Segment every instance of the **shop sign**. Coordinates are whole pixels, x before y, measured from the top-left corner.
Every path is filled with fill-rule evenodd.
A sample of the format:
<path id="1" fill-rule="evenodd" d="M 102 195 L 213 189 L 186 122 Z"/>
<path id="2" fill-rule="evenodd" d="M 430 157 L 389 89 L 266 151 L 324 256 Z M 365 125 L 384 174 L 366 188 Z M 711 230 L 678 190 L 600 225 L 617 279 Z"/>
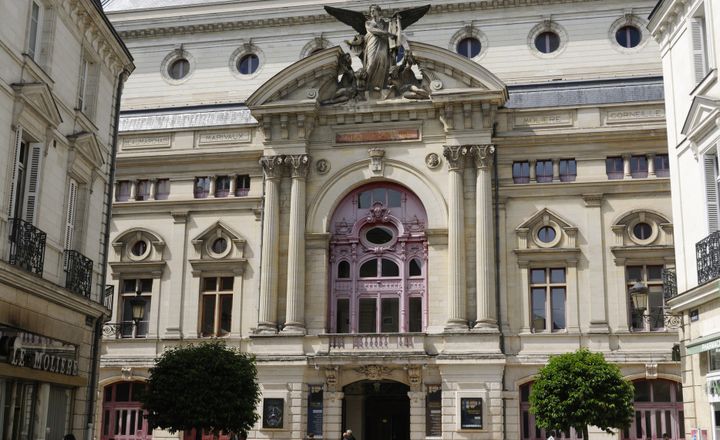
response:
<path id="1" fill-rule="evenodd" d="M 442 394 L 440 386 L 436 385 L 429 385 L 426 397 L 426 436 L 431 437 L 442 437 Z"/>
<path id="2" fill-rule="evenodd" d="M 313 434 L 316 438 L 322 436 L 323 432 L 322 426 L 323 424 L 323 390 L 322 388 L 315 390 L 311 390 L 308 397 L 308 407 L 307 434 Z"/>
<path id="3" fill-rule="evenodd" d="M 0 326 L 0 362 L 8 363 L 14 366 L 28 368 L 71 376 L 77 376 L 79 368 L 77 357 L 77 346 L 43 336 L 6 327 Z"/>
<path id="4" fill-rule="evenodd" d="M 266 398 L 263 402 L 263 428 L 270 429 L 283 429 L 284 413 L 284 399 L 280 398 Z"/>
<path id="5" fill-rule="evenodd" d="M 460 398 L 461 422 L 461 429 L 482 429 L 483 427 L 482 398 Z"/>

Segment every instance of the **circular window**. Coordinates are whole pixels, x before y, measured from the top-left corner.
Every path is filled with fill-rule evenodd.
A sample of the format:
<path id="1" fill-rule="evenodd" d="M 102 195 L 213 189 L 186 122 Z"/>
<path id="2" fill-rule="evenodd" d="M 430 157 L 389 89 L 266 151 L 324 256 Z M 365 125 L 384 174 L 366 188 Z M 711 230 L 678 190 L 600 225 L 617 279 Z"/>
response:
<path id="1" fill-rule="evenodd" d="M 559 35 L 555 32 L 551 31 L 545 31 L 536 36 L 534 42 L 536 49 L 542 53 L 546 54 L 554 52 L 560 47 L 560 39 Z"/>
<path id="2" fill-rule="evenodd" d="M 639 45 L 642 38 L 642 34 L 640 30 L 635 26 L 630 25 L 626 25 L 617 30 L 615 36 L 617 43 L 621 46 L 625 48 L 633 48 Z"/>
<path id="3" fill-rule="evenodd" d="M 168 73 L 171 78 L 177 80 L 184 78 L 189 72 L 190 68 L 190 64 L 188 60 L 184 58 L 179 58 L 170 64 L 168 68 Z"/>
<path id="4" fill-rule="evenodd" d="M 136 242 L 135 242 L 131 248 L 131 252 L 133 256 L 137 257 L 141 257 L 144 256 L 148 249 L 148 247 L 147 242 L 143 241 L 144 240 L 140 240 Z"/>
<path id="5" fill-rule="evenodd" d="M 556 232 L 554 228 L 550 226 L 543 226 L 538 230 L 537 235 L 538 240 L 544 243 L 551 243 L 555 240 L 556 236 Z"/>
<path id="6" fill-rule="evenodd" d="M 393 239 L 393 233 L 389 230 L 385 228 L 377 227 L 368 230 L 365 235 L 367 241 L 373 244 L 380 245 L 386 244 Z"/>
<path id="7" fill-rule="evenodd" d="M 259 66 L 259 58 L 256 54 L 250 53 L 252 54 L 247 54 L 241 57 L 237 64 L 237 68 L 240 73 L 247 75 L 252 74 L 256 72 Z"/>
<path id="8" fill-rule="evenodd" d="M 633 234 L 637 239 L 642 240 L 648 240 L 652 237 L 653 229 L 649 224 L 642 222 L 636 224 L 633 228 Z"/>
<path id="9" fill-rule="evenodd" d="M 467 37 L 460 40 L 457 44 L 456 49 L 457 53 L 464 56 L 468 58 L 473 58 L 479 54 L 481 50 L 481 43 L 477 38 L 473 37 Z"/>
<path id="10" fill-rule="evenodd" d="M 224 253 L 227 249 L 228 244 L 226 239 L 221 237 L 214 240 L 211 246 L 212 251 L 217 254 L 221 254 Z"/>

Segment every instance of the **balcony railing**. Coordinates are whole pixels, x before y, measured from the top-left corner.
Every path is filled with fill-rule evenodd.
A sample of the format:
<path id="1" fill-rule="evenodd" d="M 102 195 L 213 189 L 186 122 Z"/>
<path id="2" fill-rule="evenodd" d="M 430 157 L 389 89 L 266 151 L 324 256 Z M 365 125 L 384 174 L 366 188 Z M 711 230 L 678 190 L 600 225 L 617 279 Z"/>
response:
<path id="1" fill-rule="evenodd" d="M 47 234 L 31 224 L 19 218 L 10 218 L 10 248 L 9 263 L 20 267 L 29 272 L 42 276 L 43 271 L 46 240 Z"/>
<path id="2" fill-rule="evenodd" d="M 720 230 L 712 233 L 696 244 L 696 253 L 697 269 L 698 283 L 703 284 L 720 276 Z"/>
<path id="3" fill-rule="evenodd" d="M 92 281 L 93 261 L 77 251 L 71 250 L 65 250 L 65 264 L 66 280 L 65 287 L 72 292 L 83 296 L 89 298 L 91 294 L 92 286 Z"/>
<path id="4" fill-rule="evenodd" d="M 677 295 L 677 289 L 676 274 L 675 269 L 663 269 L 662 273 L 663 287 L 663 296 L 665 300 L 667 300 Z"/>
<path id="5" fill-rule="evenodd" d="M 423 334 L 414 333 L 365 333 L 363 334 L 329 334 L 323 335 L 327 340 L 328 348 L 328 352 L 351 352 L 355 353 L 362 352 L 385 352 L 389 351 L 396 352 L 424 352 Z"/>

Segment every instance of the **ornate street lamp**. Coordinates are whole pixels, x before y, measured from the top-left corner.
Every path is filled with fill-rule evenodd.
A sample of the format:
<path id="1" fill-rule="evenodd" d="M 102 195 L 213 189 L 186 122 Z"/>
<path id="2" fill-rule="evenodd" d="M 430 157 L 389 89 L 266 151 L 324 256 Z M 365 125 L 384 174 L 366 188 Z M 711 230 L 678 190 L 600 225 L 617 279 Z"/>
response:
<path id="1" fill-rule="evenodd" d="M 136 296 L 129 301 L 131 306 L 132 321 L 137 329 L 140 321 L 142 321 L 144 317 L 145 308 L 146 300 L 142 298 L 140 289 L 136 291 Z"/>
<path id="2" fill-rule="evenodd" d="M 135 336 L 137 332 L 140 322 L 144 319 L 146 300 L 142 296 L 142 291 L 138 289 L 135 296 L 128 300 L 131 307 L 131 319 L 133 323 L 132 331 L 128 334 L 122 331 L 128 329 L 122 322 L 118 323 L 106 323 L 103 328 L 103 334 L 106 336 L 120 337 L 121 335 L 125 337 Z"/>
<path id="3" fill-rule="evenodd" d="M 659 313 L 648 314 L 649 291 L 648 287 L 641 281 L 637 281 L 628 291 L 637 316 L 642 319 L 643 323 L 648 323 L 659 324 L 660 317 L 662 317 L 663 328 L 672 329 L 683 328 L 682 314 L 672 314 L 668 306 L 664 305 Z"/>

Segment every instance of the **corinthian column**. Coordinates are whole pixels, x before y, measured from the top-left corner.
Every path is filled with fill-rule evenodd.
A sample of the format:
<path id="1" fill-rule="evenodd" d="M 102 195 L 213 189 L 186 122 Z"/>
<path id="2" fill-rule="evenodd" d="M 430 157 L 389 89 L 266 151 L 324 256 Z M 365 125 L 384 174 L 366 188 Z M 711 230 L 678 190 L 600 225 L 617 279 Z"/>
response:
<path id="1" fill-rule="evenodd" d="M 260 159 L 265 175 L 265 193 L 263 223 L 263 244 L 261 258 L 260 293 L 258 324 L 256 332 L 261 333 L 277 333 L 277 295 L 278 285 L 277 281 L 278 271 L 279 203 L 279 189 L 283 166 L 283 156 L 265 156 Z"/>
<path id="2" fill-rule="evenodd" d="M 468 147 L 460 146 L 445 146 L 443 152 L 449 167 L 449 188 L 448 243 L 448 318 L 445 326 L 445 330 L 454 330 L 467 329 L 466 306 L 465 248 L 463 201 L 463 170 Z"/>
<path id="3" fill-rule="evenodd" d="M 493 277 L 495 268 L 494 261 L 494 248 L 491 183 L 491 167 L 494 150 L 493 145 L 480 145 L 472 147 L 475 164 L 477 169 L 476 184 L 476 302 L 477 308 L 475 329 L 496 330 L 495 304 L 493 290 Z"/>
<path id="4" fill-rule="evenodd" d="M 290 167 L 292 180 L 290 202 L 289 243 L 288 254 L 286 322 L 282 333 L 290 333 L 305 334 L 304 320 L 305 264 L 305 192 L 306 178 L 310 161 L 309 155 L 287 155 L 284 162 Z"/>

